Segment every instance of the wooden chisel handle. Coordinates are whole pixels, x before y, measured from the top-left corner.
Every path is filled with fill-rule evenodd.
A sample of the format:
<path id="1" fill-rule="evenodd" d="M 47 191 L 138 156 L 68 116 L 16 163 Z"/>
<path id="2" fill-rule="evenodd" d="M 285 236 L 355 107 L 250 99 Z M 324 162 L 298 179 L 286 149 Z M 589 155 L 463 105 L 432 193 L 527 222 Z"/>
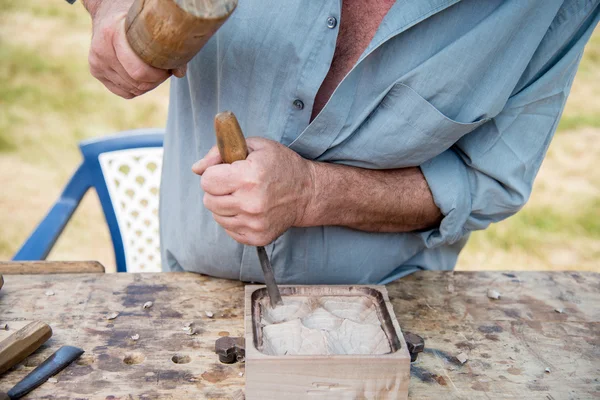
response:
<path id="1" fill-rule="evenodd" d="M 52 329 L 46 323 L 39 321 L 35 321 L 25 326 L 9 336 L 0 343 L 0 375 L 24 359 L 36 350 L 52 336 Z"/>
<path id="2" fill-rule="evenodd" d="M 248 155 L 248 151 L 245 139 L 240 126 L 236 117 L 230 110 L 216 114 L 214 122 L 217 142 L 217 146 L 223 162 L 231 164 L 236 161 L 245 160 Z"/>
<path id="3" fill-rule="evenodd" d="M 157 68 L 169 70 L 186 65 L 193 58 L 233 12 L 237 5 L 237 0 L 135 0 L 128 12 L 126 20 L 126 35 L 129 43 L 134 51 L 144 62 Z"/>

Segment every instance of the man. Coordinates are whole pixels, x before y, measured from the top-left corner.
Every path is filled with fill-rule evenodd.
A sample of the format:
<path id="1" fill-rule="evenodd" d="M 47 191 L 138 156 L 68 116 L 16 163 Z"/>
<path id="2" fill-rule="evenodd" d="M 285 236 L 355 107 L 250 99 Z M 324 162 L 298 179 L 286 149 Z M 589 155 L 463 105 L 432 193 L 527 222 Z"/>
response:
<path id="1" fill-rule="evenodd" d="M 585 45 L 599 19 L 599 1 L 553 0 L 404 0 L 241 0 L 233 15 L 184 70 L 174 71 L 166 136 L 160 211 L 163 264 L 166 270 L 186 270 L 246 281 L 263 281 L 255 250 L 247 245 L 266 245 L 279 283 L 385 283 L 419 269 L 452 269 L 471 231 L 484 228 L 517 212 L 527 202 L 535 176 L 557 125 Z M 130 99 L 154 88 L 169 76 L 168 72 L 145 66 L 129 48 L 124 33 L 124 16 L 131 2 L 116 0 L 85 0 L 94 25 L 89 61 L 92 74 L 118 95 Z M 249 158 L 231 165 L 222 164 L 214 145 L 213 116 L 224 109 L 235 112 L 248 139 Z"/>

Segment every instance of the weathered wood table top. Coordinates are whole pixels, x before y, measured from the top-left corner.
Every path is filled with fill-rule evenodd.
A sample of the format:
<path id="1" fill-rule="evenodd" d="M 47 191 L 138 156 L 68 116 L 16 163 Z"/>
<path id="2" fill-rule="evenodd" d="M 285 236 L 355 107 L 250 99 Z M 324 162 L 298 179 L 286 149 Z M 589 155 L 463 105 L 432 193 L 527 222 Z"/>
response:
<path id="1" fill-rule="evenodd" d="M 87 351 L 82 358 L 57 375 L 58 383 L 46 382 L 26 398 L 63 399 L 186 399 L 199 398 L 216 399 L 239 398 L 244 386 L 244 364 L 223 365 L 213 352 L 215 340 L 224 335 L 243 336 L 243 284 L 188 273 L 128 274 L 6 275 L 4 287 L 0 291 L 0 323 L 7 323 L 11 331 L 0 333 L 4 335 L 32 320 L 43 320 L 53 327 L 53 337 L 36 353 L 0 378 L 0 390 L 6 391 L 61 345 L 76 345 Z M 600 275 L 592 273 L 556 272 L 420 272 L 387 286 L 401 329 L 424 336 L 426 350 L 411 367 L 410 397 L 414 399 L 586 399 L 600 397 Z M 185 323 L 194 321 L 198 333 L 190 336 L 183 329 Z M 501 293 L 500 300 L 490 300 L 485 293 L 491 288 Z M 469 357 L 463 365 L 455 357 L 462 352 Z M 112 312 L 120 312 L 116 320 L 105 319 Z M 155 304 L 149 309 L 141 308 L 148 300 Z M 214 313 L 213 319 L 206 317 L 206 310 Z"/>

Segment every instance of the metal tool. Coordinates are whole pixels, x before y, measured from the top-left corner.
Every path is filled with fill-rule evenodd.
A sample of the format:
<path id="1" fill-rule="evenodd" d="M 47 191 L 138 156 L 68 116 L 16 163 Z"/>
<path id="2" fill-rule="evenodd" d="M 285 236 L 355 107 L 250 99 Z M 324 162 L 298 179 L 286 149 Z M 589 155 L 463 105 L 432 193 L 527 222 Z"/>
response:
<path id="1" fill-rule="evenodd" d="M 23 360 L 36 350 L 52 336 L 52 329 L 45 323 L 40 321 L 36 321 L 28 324 L 22 328 L 14 332 L 0 343 L 0 374 L 1 374 Z"/>
<path id="2" fill-rule="evenodd" d="M 232 337 L 226 336 L 218 339 L 215 344 L 215 352 L 219 357 L 220 362 L 228 364 L 245 361 L 245 341 L 244 337 Z"/>
<path id="3" fill-rule="evenodd" d="M 3 393 L 0 393 L 0 399 L 8 399 L 12 400 L 21 398 L 45 382 L 51 377 L 59 372 L 83 354 L 85 350 L 71 346 L 63 346 L 19 382 L 11 389 L 2 397 Z"/>
<path id="4" fill-rule="evenodd" d="M 215 117 L 215 129 L 217 141 L 217 146 L 223 162 L 228 163 L 232 163 L 236 161 L 245 160 L 248 154 L 246 142 L 236 117 L 231 111 L 218 113 Z M 257 253 L 263 272 L 271 306 L 274 308 L 278 305 L 284 304 L 275 280 L 273 270 L 267 254 L 263 246 L 257 246 Z"/>
<path id="5" fill-rule="evenodd" d="M 407 345 L 407 348 L 411 357 L 411 362 L 417 361 L 418 354 L 424 351 L 424 339 L 420 336 L 410 332 L 406 331 L 403 335 Z"/>

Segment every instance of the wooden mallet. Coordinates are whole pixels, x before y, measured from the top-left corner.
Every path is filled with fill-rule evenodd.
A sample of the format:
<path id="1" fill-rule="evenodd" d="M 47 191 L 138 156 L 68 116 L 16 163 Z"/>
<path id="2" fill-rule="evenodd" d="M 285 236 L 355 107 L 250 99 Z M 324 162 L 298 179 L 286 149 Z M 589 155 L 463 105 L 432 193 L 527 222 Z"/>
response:
<path id="1" fill-rule="evenodd" d="M 169 70 L 186 65 L 199 51 L 228 18 L 237 6 L 237 0 L 135 0 L 128 13 L 126 20 L 126 35 L 129 43 L 135 52 L 146 63 L 157 68 Z"/>

